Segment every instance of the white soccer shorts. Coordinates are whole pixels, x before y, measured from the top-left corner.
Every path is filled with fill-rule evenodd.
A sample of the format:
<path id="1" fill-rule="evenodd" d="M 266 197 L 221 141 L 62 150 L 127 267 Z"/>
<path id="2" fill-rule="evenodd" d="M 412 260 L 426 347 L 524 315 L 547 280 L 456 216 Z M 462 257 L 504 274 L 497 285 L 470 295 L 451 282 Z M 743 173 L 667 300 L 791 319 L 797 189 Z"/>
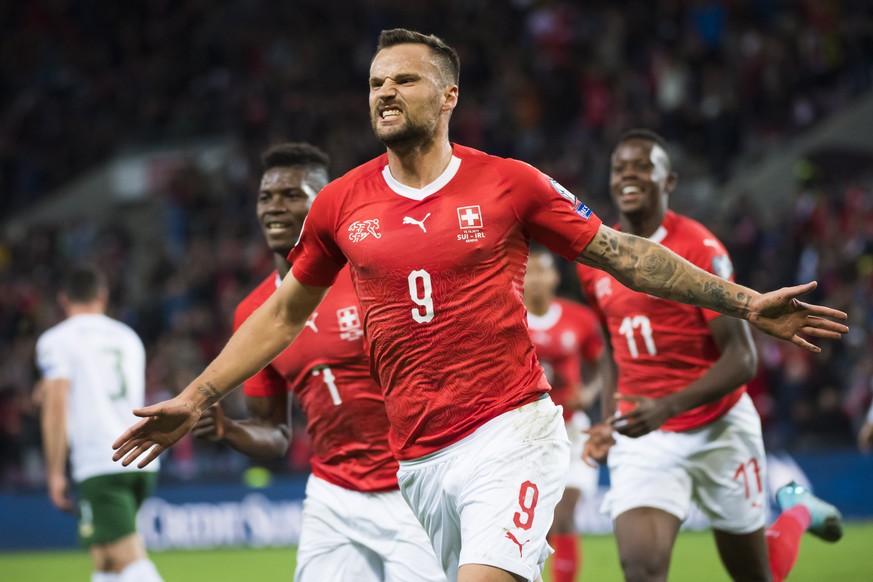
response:
<path id="1" fill-rule="evenodd" d="M 350 490 L 332 484 L 311 474 L 307 483 L 303 514 L 301 535 L 294 578 L 296 582 L 354 581 L 369 582 L 445 582 L 446 578 L 438 564 L 427 536 L 398 491 L 367 493 Z"/>
<path id="2" fill-rule="evenodd" d="M 582 500 L 594 500 L 598 489 L 599 468 L 588 465 L 581 459 L 585 443 L 589 437 L 584 431 L 591 427 L 590 418 L 583 411 L 577 411 L 566 423 L 566 428 L 571 445 L 570 458 L 570 466 L 565 488 L 570 489 L 576 489 L 582 492 Z"/>
<path id="3" fill-rule="evenodd" d="M 709 519 L 713 529 L 735 534 L 750 533 L 764 526 L 766 506 L 765 456 L 759 414 L 746 394 L 721 418 L 696 429 L 680 432 L 658 430 L 636 439 L 615 434 L 616 444 L 610 449 L 608 459 L 611 487 L 604 500 L 602 510 L 610 514 L 613 520 L 628 510 L 641 507 L 653 507 L 667 512 L 683 520 L 687 517 L 691 502 L 695 501 Z"/>
<path id="4" fill-rule="evenodd" d="M 542 571 L 546 559 L 552 552 L 546 541 L 546 535 L 552 523 L 554 508 L 562 496 L 569 463 L 569 445 L 562 417 L 562 409 L 546 397 L 494 418 L 463 439 L 437 452 L 415 460 L 401 461 L 398 478 L 402 492 L 430 537 L 438 559 L 450 580 L 456 581 L 459 566 L 466 564 L 485 564 L 506 570 L 530 580 L 536 579 Z"/>

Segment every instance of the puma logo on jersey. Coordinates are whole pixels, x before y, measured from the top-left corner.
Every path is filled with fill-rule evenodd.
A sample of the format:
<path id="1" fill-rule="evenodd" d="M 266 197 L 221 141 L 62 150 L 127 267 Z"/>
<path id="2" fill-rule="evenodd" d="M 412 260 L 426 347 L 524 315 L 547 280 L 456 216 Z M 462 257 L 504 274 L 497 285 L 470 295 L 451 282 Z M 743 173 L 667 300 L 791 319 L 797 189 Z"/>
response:
<path id="1" fill-rule="evenodd" d="M 313 312 L 309 317 L 303 326 L 312 329 L 314 333 L 318 333 L 317 327 L 315 323 L 315 320 L 318 315 L 318 312 Z"/>
<path id="2" fill-rule="evenodd" d="M 353 242 L 360 242 L 370 235 L 378 239 L 382 236 L 378 231 L 380 225 L 378 219 L 369 219 L 361 221 L 356 221 L 349 225 L 348 230 L 350 232 L 349 239 Z"/>
<path id="3" fill-rule="evenodd" d="M 523 555 L 523 546 L 531 541 L 529 539 L 524 542 L 519 542 L 515 535 L 511 532 L 506 532 L 506 538 L 510 540 L 516 544 L 519 548 L 519 553 L 521 558 Z"/>
<path id="4" fill-rule="evenodd" d="M 607 277 L 603 277 L 598 279 L 595 283 L 595 297 L 599 300 L 603 298 L 612 294 L 612 290 L 611 279 Z"/>
<path id="5" fill-rule="evenodd" d="M 421 228 L 423 232 L 427 233 L 424 223 L 431 214 L 432 213 L 428 213 L 421 221 L 416 220 L 410 217 L 406 216 L 403 219 L 403 224 L 417 225 Z"/>

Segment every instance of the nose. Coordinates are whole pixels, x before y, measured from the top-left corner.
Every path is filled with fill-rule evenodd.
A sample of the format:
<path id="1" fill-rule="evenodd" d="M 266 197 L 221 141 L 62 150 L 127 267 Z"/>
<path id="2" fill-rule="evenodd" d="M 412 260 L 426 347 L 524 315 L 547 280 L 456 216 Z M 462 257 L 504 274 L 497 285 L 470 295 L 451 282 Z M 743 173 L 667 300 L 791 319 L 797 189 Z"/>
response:
<path id="1" fill-rule="evenodd" d="M 376 90 L 375 93 L 377 97 L 381 98 L 394 96 L 396 93 L 396 84 L 393 80 L 389 78 L 384 81 Z"/>
<path id="2" fill-rule="evenodd" d="M 282 211 L 281 201 L 282 197 L 281 196 L 271 195 L 261 204 L 262 210 L 265 213 L 277 213 Z"/>

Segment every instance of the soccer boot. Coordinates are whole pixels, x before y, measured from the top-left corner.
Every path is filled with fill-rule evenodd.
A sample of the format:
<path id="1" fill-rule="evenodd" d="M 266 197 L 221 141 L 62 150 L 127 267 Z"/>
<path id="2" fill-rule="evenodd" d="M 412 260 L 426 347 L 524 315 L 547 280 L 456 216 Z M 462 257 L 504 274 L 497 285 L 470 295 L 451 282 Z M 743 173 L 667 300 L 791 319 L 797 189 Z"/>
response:
<path id="1" fill-rule="evenodd" d="M 837 508 L 815 496 L 810 490 L 793 481 L 778 489 L 775 495 L 777 503 L 782 512 L 799 504 L 804 505 L 810 513 L 811 521 L 808 531 L 812 534 L 828 542 L 836 542 L 842 537 L 843 531 L 841 514 Z"/>

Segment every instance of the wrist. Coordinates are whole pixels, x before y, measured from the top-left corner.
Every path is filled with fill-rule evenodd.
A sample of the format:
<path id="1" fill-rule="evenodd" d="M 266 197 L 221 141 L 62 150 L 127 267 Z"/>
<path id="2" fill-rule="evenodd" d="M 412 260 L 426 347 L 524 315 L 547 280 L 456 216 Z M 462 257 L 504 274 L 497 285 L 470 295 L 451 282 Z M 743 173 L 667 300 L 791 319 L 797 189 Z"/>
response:
<path id="1" fill-rule="evenodd" d="M 660 398 L 661 402 L 668 412 L 670 418 L 679 415 L 688 409 L 682 401 L 682 392 L 676 392 Z"/>
<path id="2" fill-rule="evenodd" d="M 207 380 L 203 380 L 197 379 L 179 395 L 183 404 L 190 407 L 199 414 L 220 400 L 223 395 L 213 383 Z"/>

